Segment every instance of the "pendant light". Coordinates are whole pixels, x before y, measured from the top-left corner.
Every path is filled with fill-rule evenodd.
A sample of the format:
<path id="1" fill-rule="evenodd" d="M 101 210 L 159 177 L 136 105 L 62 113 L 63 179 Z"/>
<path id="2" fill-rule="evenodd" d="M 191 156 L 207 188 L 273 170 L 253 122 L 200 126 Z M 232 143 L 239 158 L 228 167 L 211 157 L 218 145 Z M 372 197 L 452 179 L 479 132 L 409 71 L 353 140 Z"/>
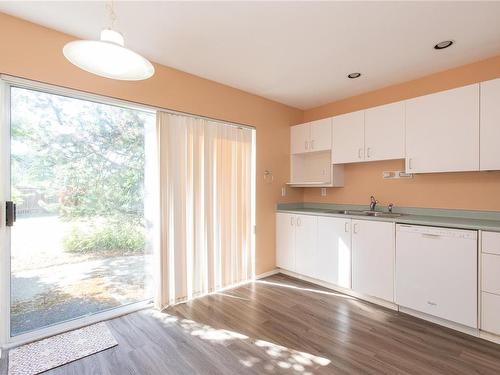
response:
<path id="1" fill-rule="evenodd" d="M 154 73 L 154 67 L 149 61 L 140 55 L 133 51 L 124 47 L 124 40 L 123 35 L 113 29 L 116 18 L 113 1 L 111 1 L 107 6 L 111 23 L 110 28 L 101 30 L 100 40 L 83 40 L 73 41 L 66 44 L 63 49 L 63 54 L 71 63 L 88 72 L 111 79 L 124 80 L 143 80 L 151 77 Z"/>

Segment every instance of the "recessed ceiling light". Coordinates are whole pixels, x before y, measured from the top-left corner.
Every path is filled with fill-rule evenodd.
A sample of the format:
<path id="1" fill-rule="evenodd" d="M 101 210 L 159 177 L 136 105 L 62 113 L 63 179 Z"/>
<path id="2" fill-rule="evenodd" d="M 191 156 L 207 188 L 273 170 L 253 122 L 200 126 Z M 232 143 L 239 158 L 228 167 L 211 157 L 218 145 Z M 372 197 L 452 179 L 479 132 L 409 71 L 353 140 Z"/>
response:
<path id="1" fill-rule="evenodd" d="M 361 73 L 357 72 L 353 72 L 355 73 L 351 73 L 347 75 L 348 78 L 353 79 L 357 78 L 361 76 Z"/>
<path id="2" fill-rule="evenodd" d="M 439 50 L 447 48 L 454 44 L 454 41 L 450 40 L 446 40 L 438 43 L 434 46 L 434 49 Z"/>

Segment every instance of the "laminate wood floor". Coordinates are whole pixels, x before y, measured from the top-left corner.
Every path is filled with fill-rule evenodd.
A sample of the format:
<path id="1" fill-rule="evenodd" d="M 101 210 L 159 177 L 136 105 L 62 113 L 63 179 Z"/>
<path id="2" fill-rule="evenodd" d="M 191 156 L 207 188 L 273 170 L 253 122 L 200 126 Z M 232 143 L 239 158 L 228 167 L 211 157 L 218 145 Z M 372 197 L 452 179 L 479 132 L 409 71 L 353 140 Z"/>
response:
<path id="1" fill-rule="evenodd" d="M 232 290 L 200 298 L 188 303 L 176 306 L 161 313 L 153 310 L 146 310 L 110 320 L 108 324 L 118 342 L 118 346 L 44 373 L 48 375 L 65 374 L 139 374 L 143 375 L 186 374 L 417 374 L 500 374 L 500 345 L 475 338 L 302 281 L 279 274 Z M 7 374 L 7 359 L 0 360 L 0 374 Z"/>

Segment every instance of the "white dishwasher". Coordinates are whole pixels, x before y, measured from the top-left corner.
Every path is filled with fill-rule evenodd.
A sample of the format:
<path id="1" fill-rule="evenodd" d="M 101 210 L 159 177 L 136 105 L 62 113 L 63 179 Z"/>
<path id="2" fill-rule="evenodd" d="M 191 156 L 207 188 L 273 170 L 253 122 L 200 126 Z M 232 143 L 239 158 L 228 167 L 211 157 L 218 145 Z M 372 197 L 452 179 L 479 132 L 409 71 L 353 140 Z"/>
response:
<path id="1" fill-rule="evenodd" d="M 423 226 L 398 224 L 396 228 L 396 303 L 401 306 L 471 327 L 478 328 L 477 297 L 477 231 Z"/>

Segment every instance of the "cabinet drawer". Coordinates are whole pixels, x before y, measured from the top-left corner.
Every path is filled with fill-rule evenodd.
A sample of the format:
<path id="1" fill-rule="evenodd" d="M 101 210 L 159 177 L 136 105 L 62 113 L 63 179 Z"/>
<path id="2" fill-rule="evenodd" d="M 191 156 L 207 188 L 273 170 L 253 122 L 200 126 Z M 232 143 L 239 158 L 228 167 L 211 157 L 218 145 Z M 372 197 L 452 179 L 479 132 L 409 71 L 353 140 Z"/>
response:
<path id="1" fill-rule="evenodd" d="M 494 232 L 487 232 L 483 231 L 482 234 L 482 252 L 485 253 L 497 254 L 500 255 L 500 233 Z"/>
<path id="2" fill-rule="evenodd" d="M 482 292 L 482 310 L 481 329 L 488 332 L 496 334 L 500 334 L 500 296 L 488 293 Z"/>
<path id="3" fill-rule="evenodd" d="M 500 295 L 500 255 L 486 254 L 482 254 L 482 291 L 486 292 L 493 293 Z"/>

